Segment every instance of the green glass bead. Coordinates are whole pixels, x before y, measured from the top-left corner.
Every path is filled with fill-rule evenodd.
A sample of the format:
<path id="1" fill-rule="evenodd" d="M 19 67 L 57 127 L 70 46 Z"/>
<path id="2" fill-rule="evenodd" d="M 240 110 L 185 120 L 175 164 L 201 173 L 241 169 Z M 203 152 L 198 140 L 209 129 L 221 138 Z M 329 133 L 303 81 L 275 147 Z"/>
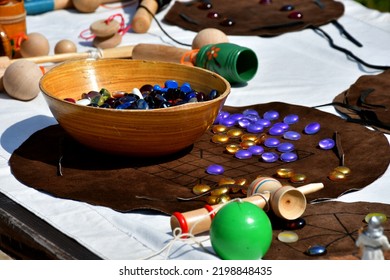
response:
<path id="1" fill-rule="evenodd" d="M 387 221 L 387 216 L 385 214 L 377 212 L 372 212 L 374 213 L 370 213 L 366 215 L 364 220 L 368 223 L 371 218 L 375 216 L 376 217 L 382 222 L 380 223 L 383 223 Z"/>

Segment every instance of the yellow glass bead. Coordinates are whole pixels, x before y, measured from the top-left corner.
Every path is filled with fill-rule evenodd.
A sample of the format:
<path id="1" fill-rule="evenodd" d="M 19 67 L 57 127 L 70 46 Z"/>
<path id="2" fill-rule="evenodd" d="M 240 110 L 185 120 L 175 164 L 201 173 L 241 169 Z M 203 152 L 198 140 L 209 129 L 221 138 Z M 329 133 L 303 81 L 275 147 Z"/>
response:
<path id="1" fill-rule="evenodd" d="M 235 184 L 242 186 L 243 186 L 247 184 L 247 179 L 245 178 L 238 178 L 235 180 Z"/>
<path id="2" fill-rule="evenodd" d="M 258 145 L 263 144 L 265 140 L 267 137 L 268 136 L 264 133 L 263 133 L 259 135 L 256 141 L 257 146 Z"/>
<path id="3" fill-rule="evenodd" d="M 281 168 L 277 169 L 276 173 L 279 178 L 290 178 L 295 174 L 293 169 L 289 168 Z"/>
<path id="4" fill-rule="evenodd" d="M 342 173 L 346 176 L 350 175 L 351 171 L 348 167 L 344 166 L 339 166 L 334 169 L 334 170 Z"/>
<path id="5" fill-rule="evenodd" d="M 256 142 L 249 140 L 244 140 L 246 141 L 242 141 L 240 144 L 240 146 L 244 149 L 246 149 L 252 146 L 256 145 Z"/>
<path id="6" fill-rule="evenodd" d="M 307 178 L 308 177 L 304 174 L 300 174 L 299 173 L 292 175 L 289 180 L 294 183 L 299 183 L 304 182 Z"/>
<path id="7" fill-rule="evenodd" d="M 218 185 L 220 186 L 224 185 L 235 184 L 235 180 L 231 178 L 223 178 L 219 180 Z"/>
<path id="8" fill-rule="evenodd" d="M 212 190 L 210 194 L 213 196 L 221 196 L 221 195 L 229 193 L 229 187 L 219 187 L 221 188 L 217 188 L 213 190 Z"/>
<path id="9" fill-rule="evenodd" d="M 258 140 L 258 136 L 254 134 L 247 134 L 249 133 L 241 135 L 241 141 L 247 141 L 247 140 L 255 142 Z"/>
<path id="10" fill-rule="evenodd" d="M 206 203 L 210 205 L 213 205 L 218 204 L 218 198 L 220 197 L 212 195 L 210 197 L 209 195 L 206 199 Z"/>
<path id="11" fill-rule="evenodd" d="M 214 125 L 212 128 L 212 132 L 215 133 L 223 133 L 227 131 L 228 129 L 229 128 L 223 125 Z"/>
<path id="12" fill-rule="evenodd" d="M 226 151 L 231 154 L 235 154 L 237 151 L 241 149 L 241 146 L 240 146 L 236 144 L 230 144 L 226 146 Z"/>
<path id="13" fill-rule="evenodd" d="M 227 202 L 231 200 L 231 199 L 227 194 L 223 194 L 225 195 L 222 195 L 218 197 L 217 202 L 218 204 L 222 204 Z"/>
<path id="14" fill-rule="evenodd" d="M 370 213 L 366 215 L 364 220 L 368 223 L 371 218 L 375 216 L 376 217 L 378 218 L 381 223 L 383 223 L 387 221 L 387 216 L 385 214 L 376 212 L 372 212 L 374 213 Z"/>
<path id="15" fill-rule="evenodd" d="M 213 134 L 211 141 L 214 143 L 227 143 L 229 141 L 229 137 L 227 135 L 223 134 L 215 134 L 214 136 Z"/>
<path id="16" fill-rule="evenodd" d="M 346 175 L 338 171 L 334 170 L 333 171 L 329 173 L 328 178 L 333 181 L 342 181 L 346 179 Z"/>
<path id="17" fill-rule="evenodd" d="M 298 241 L 299 238 L 296 232 L 292 231 L 283 231 L 279 233 L 277 239 L 278 237 L 278 240 L 284 243 L 293 243 L 297 241 Z"/>
<path id="18" fill-rule="evenodd" d="M 199 195 L 205 193 L 211 189 L 211 187 L 209 185 L 205 184 L 198 184 L 193 187 L 192 191 L 195 195 Z"/>
<path id="19" fill-rule="evenodd" d="M 226 133 L 227 136 L 231 138 L 238 138 L 243 134 L 243 130 L 236 128 L 232 128 L 234 129 L 229 129 Z"/>

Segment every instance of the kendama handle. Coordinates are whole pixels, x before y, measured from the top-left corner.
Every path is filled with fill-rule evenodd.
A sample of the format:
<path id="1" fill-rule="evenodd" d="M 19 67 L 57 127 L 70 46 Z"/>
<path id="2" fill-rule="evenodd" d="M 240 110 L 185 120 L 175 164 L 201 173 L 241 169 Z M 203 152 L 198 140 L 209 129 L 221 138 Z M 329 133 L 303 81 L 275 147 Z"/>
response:
<path id="1" fill-rule="evenodd" d="M 213 217 L 224 204 L 219 204 L 211 206 L 208 205 L 203 208 L 198 209 L 182 213 L 175 212 L 171 217 L 170 224 L 173 232 L 176 228 L 181 228 L 182 233 L 189 233 L 196 235 L 208 231 L 210 228 Z M 254 204 L 263 209 L 268 203 L 270 195 L 271 194 L 267 193 L 262 195 L 256 195 L 241 199 L 244 201 L 250 202 Z M 213 211 L 213 213 L 209 212 Z"/>
<path id="2" fill-rule="evenodd" d="M 155 0 L 142 0 L 142 1 L 133 18 L 131 24 L 133 31 L 137 33 L 146 33 L 149 29 L 153 18 L 152 13 L 154 16 L 157 12 L 159 8 L 158 2 Z"/>
<path id="3" fill-rule="evenodd" d="M 296 188 L 301 192 L 306 195 L 307 194 L 313 193 L 318 191 L 324 188 L 324 184 L 322 183 L 313 183 L 298 187 Z"/>
<path id="4" fill-rule="evenodd" d="M 179 63 L 184 55 L 189 52 L 189 50 L 175 47 L 157 44 L 139 44 L 134 47 L 132 54 L 132 58 L 135 59 L 149 60 L 169 62 Z"/>

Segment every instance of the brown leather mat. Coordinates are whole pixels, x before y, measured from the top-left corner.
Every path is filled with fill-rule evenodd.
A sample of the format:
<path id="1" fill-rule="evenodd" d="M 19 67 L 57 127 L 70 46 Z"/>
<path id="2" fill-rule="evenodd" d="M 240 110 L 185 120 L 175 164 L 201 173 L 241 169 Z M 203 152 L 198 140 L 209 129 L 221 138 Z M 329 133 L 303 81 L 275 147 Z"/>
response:
<path id="1" fill-rule="evenodd" d="M 215 28 L 219 29 L 228 35 L 274 36 L 293 31 L 301 30 L 310 26 L 320 26 L 338 18 L 344 14 L 344 7 L 342 3 L 331 0 L 291 0 L 287 1 L 283 0 L 269 0 L 270 4 L 259 4 L 259 1 L 231 0 L 212 0 L 212 9 L 198 9 L 199 1 L 193 1 L 185 3 L 176 1 L 166 15 L 164 21 L 170 24 L 179 26 L 186 30 L 199 31 L 205 28 Z M 304 17 L 297 19 L 292 19 L 288 17 L 291 12 L 300 12 Z M 234 20 L 235 24 L 231 26 L 224 26 L 220 24 L 226 18 Z M 286 5 L 292 5 L 295 9 L 291 11 L 281 11 L 281 8 Z M 218 13 L 219 18 L 208 18 L 210 12 Z"/>
<path id="2" fill-rule="evenodd" d="M 370 126 L 389 135 L 390 131 L 390 70 L 387 70 L 377 75 L 366 75 L 359 77 L 355 83 L 351 85 L 349 89 L 336 96 L 333 101 L 336 102 L 335 107 L 337 111 L 346 116 L 357 121 Z"/>
<path id="3" fill-rule="evenodd" d="M 153 209 L 163 213 L 170 214 L 175 211 L 184 212 L 202 207 L 205 203 L 203 199 L 184 202 L 178 202 L 177 197 L 193 197 L 191 189 L 198 182 L 214 184 L 224 177 L 237 178 L 245 178 L 250 182 L 260 175 L 273 176 L 278 168 L 287 167 L 307 176 L 306 183 L 323 182 L 325 186 L 321 191 L 307 195 L 308 201 L 319 200 L 337 197 L 347 192 L 363 188 L 374 181 L 384 173 L 390 162 L 390 149 L 388 141 L 382 133 L 370 130 L 359 124 L 349 123 L 337 116 L 307 107 L 276 102 L 240 108 L 224 107 L 224 111 L 239 112 L 251 107 L 261 114 L 272 109 L 278 111 L 282 119 L 286 114 L 299 114 L 300 120 L 297 124 L 292 125 L 291 129 L 300 132 L 310 122 L 317 121 L 322 125 L 321 129 L 316 135 L 306 135 L 302 133 L 302 139 L 294 142 L 299 160 L 287 164 L 281 161 L 273 163 L 265 163 L 257 157 L 244 160 L 240 160 L 224 152 L 226 145 L 211 143 L 211 132 L 206 133 L 191 147 L 173 156 L 156 159 L 128 158 L 102 154 L 89 149 L 79 144 L 66 135 L 62 128 L 56 124 L 36 132 L 12 153 L 10 160 L 11 171 L 17 179 L 28 186 L 57 197 L 81 201 L 96 205 L 100 205 L 124 212 L 139 209 Z M 346 181 L 336 182 L 329 180 L 327 176 L 340 162 L 334 150 L 323 151 L 317 147 L 320 139 L 332 137 L 335 131 L 339 133 L 345 156 L 345 164 L 353 171 Z M 210 164 L 220 164 L 226 169 L 223 175 L 209 175 L 205 171 Z M 62 157 L 60 170 L 58 165 Z M 62 177 L 57 174 L 62 171 Z M 289 183 L 295 186 L 303 185 Z M 289 182 L 281 180 L 284 184 Z"/>
<path id="4" fill-rule="evenodd" d="M 359 250 L 355 244 L 357 238 L 360 230 L 366 228 L 367 224 L 364 220 L 366 215 L 370 213 L 381 213 L 386 215 L 388 219 L 390 215 L 390 205 L 386 204 L 360 202 L 354 203 L 332 202 L 325 202 L 318 204 L 308 205 L 305 212 L 302 217 L 306 222 L 306 226 L 301 229 L 295 231 L 299 237 L 299 241 L 292 243 L 282 243 L 277 238 L 278 234 L 283 230 L 274 225 L 273 238 L 271 246 L 264 259 L 275 260 L 303 260 L 334 259 L 345 259 L 352 260 L 360 258 Z M 327 254 L 319 256 L 310 256 L 305 253 L 308 248 L 314 245 L 320 245 L 326 247 Z M 387 219 L 382 225 L 384 229 L 384 234 L 390 239 L 390 224 Z M 390 251 L 384 251 L 385 259 L 390 259 Z"/>

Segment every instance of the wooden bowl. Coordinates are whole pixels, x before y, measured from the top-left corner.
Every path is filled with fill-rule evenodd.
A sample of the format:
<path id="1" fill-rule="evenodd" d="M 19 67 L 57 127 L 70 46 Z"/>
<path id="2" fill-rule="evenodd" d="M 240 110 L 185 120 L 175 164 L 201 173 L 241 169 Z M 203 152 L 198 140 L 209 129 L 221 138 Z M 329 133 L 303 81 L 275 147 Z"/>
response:
<path id="1" fill-rule="evenodd" d="M 118 59 L 102 59 L 98 60 L 77 60 L 65 62 L 49 70 L 40 80 L 39 86 L 53 115 L 66 132 L 79 142 L 93 149 L 107 153 L 141 157 L 154 157 L 172 154 L 192 145 L 211 126 L 230 92 L 230 85 L 224 78 L 213 72 L 200 68 L 171 63 L 149 61 Z M 214 88 L 220 93 L 219 97 L 213 100 L 174 106 L 167 108 L 143 110 L 121 110 L 90 107 L 64 101 L 65 98 L 79 99 L 84 92 L 95 91 L 105 88 L 111 92 L 118 91 L 132 92 L 133 88 L 140 88 L 143 84 L 164 85 L 165 81 L 174 79 L 181 85 L 184 81 L 189 83 L 193 89 L 207 93 Z"/>

